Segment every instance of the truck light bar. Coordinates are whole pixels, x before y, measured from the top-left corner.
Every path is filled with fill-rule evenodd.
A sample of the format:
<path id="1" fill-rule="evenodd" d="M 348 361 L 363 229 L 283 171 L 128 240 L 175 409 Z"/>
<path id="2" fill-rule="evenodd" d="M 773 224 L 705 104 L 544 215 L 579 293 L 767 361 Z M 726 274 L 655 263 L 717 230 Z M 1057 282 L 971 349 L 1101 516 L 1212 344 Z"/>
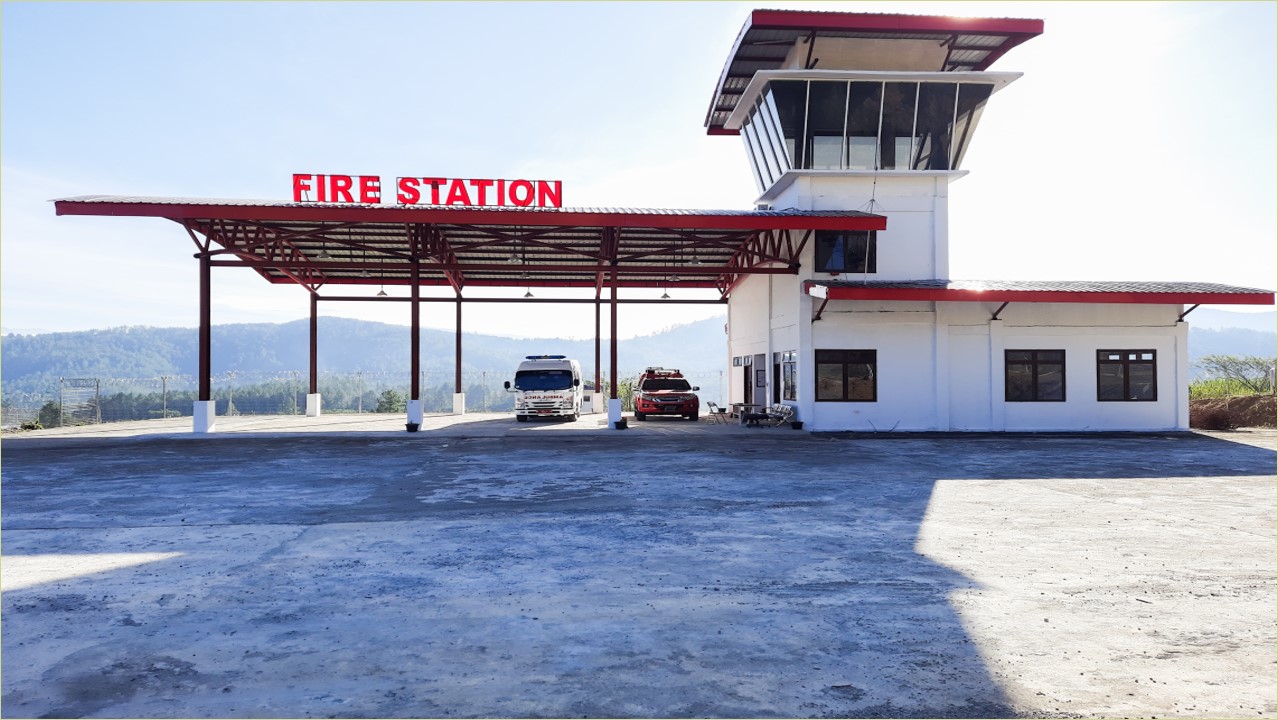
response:
<path id="1" fill-rule="evenodd" d="M 525 357 L 525 359 L 530 360 L 557 360 L 566 359 L 566 355 L 530 355 Z"/>

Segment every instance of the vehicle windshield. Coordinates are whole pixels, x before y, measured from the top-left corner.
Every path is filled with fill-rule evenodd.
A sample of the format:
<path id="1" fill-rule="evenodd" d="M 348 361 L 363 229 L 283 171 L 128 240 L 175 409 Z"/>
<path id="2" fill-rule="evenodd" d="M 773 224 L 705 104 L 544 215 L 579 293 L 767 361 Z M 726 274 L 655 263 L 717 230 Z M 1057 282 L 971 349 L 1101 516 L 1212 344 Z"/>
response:
<path id="1" fill-rule="evenodd" d="M 679 378 L 652 378 L 644 381 L 640 389 L 648 392 L 659 391 L 690 391 L 691 387 L 687 380 Z"/>
<path id="2" fill-rule="evenodd" d="M 532 390 L 536 391 L 565 390 L 572 387 L 572 372 L 568 370 L 533 370 L 529 371 L 520 371 L 516 373 L 514 385 L 516 389 L 527 391 Z"/>

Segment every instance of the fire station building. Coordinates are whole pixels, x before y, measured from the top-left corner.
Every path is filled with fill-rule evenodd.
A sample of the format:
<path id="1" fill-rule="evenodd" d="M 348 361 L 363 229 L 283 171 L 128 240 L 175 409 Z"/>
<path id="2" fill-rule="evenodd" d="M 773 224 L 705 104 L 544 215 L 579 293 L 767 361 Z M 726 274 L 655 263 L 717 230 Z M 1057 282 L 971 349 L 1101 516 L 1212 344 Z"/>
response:
<path id="1" fill-rule="evenodd" d="M 1170 430 L 1188 428 L 1188 310 L 1202 303 L 1273 304 L 1272 292 L 1202 283 L 987 280 L 949 279 L 948 186 L 963 177 L 962 161 L 982 115 L 1020 74 L 987 70 L 1003 53 L 1043 32 L 1039 20 L 756 11 L 740 33 L 719 81 L 706 123 L 710 134 L 739 134 L 758 184 L 760 210 L 862 210 L 887 218 L 884 230 L 814 231 L 799 255 L 795 274 L 746 276 L 728 297 L 731 402 L 793 405 L 807 429 L 827 431 L 1015 431 Z"/>
<path id="2" fill-rule="evenodd" d="M 1194 282 L 1123 282 L 950 279 L 948 220 L 949 185 L 964 178 L 963 161 L 982 116 L 1019 73 L 989 70 L 1005 54 L 1044 31 L 1040 20 L 758 10 L 749 15 L 718 78 L 705 122 L 709 136 L 738 135 L 760 192 L 751 210 L 657 210 L 564 208 L 561 181 L 405 176 L 384 187 L 380 176 L 294 175 L 292 202 L 89 195 L 54 201 L 58 214 L 165 218 L 181 225 L 200 262 L 199 398 L 195 404 L 195 432 L 211 432 L 217 420 L 210 387 L 213 268 L 251 268 L 268 282 L 300 286 L 311 297 L 308 415 L 319 415 L 317 312 L 321 302 L 399 302 L 408 305 L 410 348 L 408 422 L 420 423 L 420 311 L 452 303 L 456 319 L 455 413 L 466 412 L 461 375 L 463 305 L 476 302 L 593 303 L 595 307 L 595 387 L 601 388 L 601 315 L 611 313 L 609 424 L 623 427 L 618 396 L 617 304 L 672 301 L 619 296 L 632 288 L 699 288 L 714 296 L 680 302 L 726 304 L 728 315 L 726 357 L 730 373 L 728 404 L 789 405 L 805 429 L 819 431 L 1047 431 L 1188 429 L 1188 314 L 1200 304 L 1274 304 L 1273 291 Z M 545 297 L 533 288 L 593 288 L 594 299 Z M 491 287 L 527 289 L 523 301 L 481 296 Z M 626 358 L 630 367 L 662 362 L 660 358 Z M 424 296 L 429 286 L 452 296 Z M 384 292 L 398 285 L 408 296 Z"/>

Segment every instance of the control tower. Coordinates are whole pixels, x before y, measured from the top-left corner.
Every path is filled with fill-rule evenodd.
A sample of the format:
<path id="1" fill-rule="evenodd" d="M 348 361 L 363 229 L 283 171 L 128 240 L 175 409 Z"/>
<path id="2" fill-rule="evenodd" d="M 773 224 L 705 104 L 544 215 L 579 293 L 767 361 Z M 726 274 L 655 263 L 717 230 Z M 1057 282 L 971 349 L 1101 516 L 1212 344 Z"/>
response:
<path id="1" fill-rule="evenodd" d="M 888 230 L 847 239 L 848 248 L 825 248 L 817 269 L 837 273 L 875 273 L 877 279 L 944 278 L 948 276 L 947 183 L 965 174 L 961 167 L 987 103 L 993 95 L 1020 77 L 1020 73 L 987 71 L 1006 51 L 1043 32 L 1042 20 L 960 18 L 904 15 L 760 10 L 752 13 L 737 39 L 719 80 L 705 123 L 709 134 L 739 134 L 760 193 L 755 204 L 766 209 L 861 210 L 889 216 Z"/>

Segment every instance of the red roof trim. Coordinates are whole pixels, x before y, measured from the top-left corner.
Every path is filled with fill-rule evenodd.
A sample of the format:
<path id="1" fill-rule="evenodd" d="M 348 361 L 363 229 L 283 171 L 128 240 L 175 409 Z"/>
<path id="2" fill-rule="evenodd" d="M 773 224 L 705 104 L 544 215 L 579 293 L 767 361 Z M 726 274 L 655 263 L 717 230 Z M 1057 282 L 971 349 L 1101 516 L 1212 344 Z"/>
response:
<path id="1" fill-rule="evenodd" d="M 290 204 L 272 205 L 241 204 L 78 201 L 69 199 L 55 201 L 56 215 L 156 217 L 178 221 L 192 219 L 215 219 L 269 221 L 299 221 L 500 225 L 548 227 L 639 227 L 673 229 L 740 230 L 803 229 L 882 230 L 886 228 L 886 218 L 878 215 L 822 215 L 678 213 L 640 212 L 591 212 L 585 211 L 488 209 L 352 205 L 347 206 Z"/>
<path id="2" fill-rule="evenodd" d="M 828 299 L 837 300 L 931 301 L 952 302 L 1044 302 L 1073 303 L 1168 304 L 1214 304 L 1275 305 L 1274 293 L 1184 292 L 1152 292 L 1029 290 L 975 290 L 965 289 L 854 287 L 827 287 Z M 810 295 L 814 284 L 805 282 L 805 291 Z"/>
<path id="3" fill-rule="evenodd" d="M 955 34 L 998 35 L 1024 34 L 1030 37 L 1041 34 L 1044 29 L 1044 21 L 1037 19 L 998 18 L 972 18 L 922 15 L 793 11 L 764 9 L 751 12 L 750 26 L 782 29 L 875 30 Z"/>

